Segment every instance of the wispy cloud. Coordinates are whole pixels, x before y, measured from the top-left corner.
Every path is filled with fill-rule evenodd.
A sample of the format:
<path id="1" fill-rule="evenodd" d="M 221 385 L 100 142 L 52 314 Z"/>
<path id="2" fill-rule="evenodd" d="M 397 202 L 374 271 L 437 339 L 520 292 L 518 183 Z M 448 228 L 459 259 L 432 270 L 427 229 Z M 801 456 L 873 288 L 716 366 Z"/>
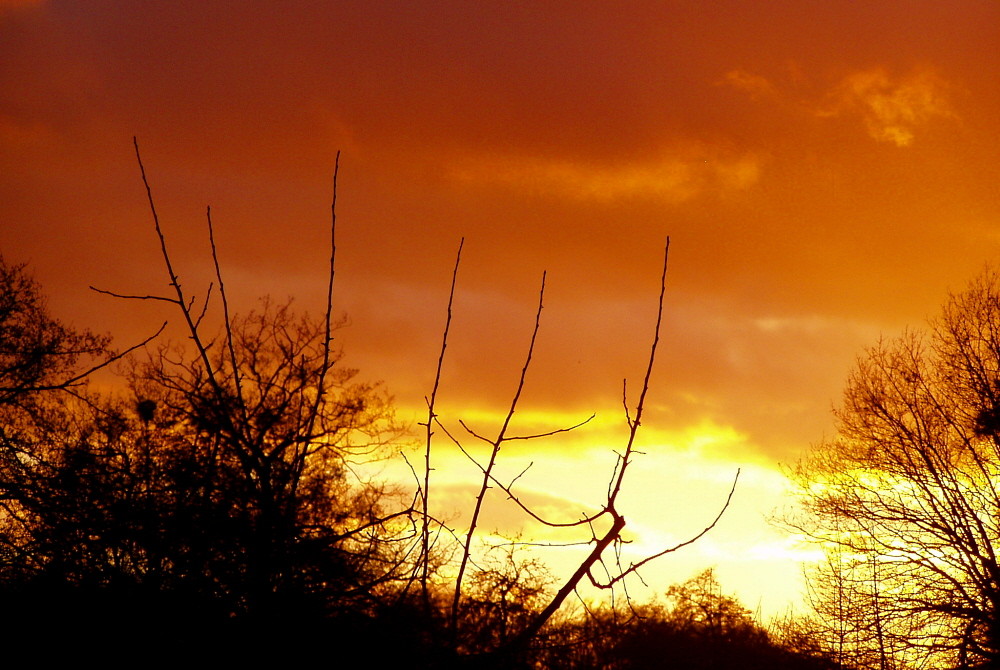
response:
<path id="1" fill-rule="evenodd" d="M 575 199 L 606 201 L 630 198 L 649 198 L 678 203 L 712 192 L 743 190 L 758 182 L 761 168 L 761 160 L 755 154 L 729 155 L 700 148 L 665 155 L 653 161 L 604 165 L 555 159 L 506 157 L 484 161 L 469 161 L 453 168 L 452 177 L 465 181 L 516 185 Z"/>
<path id="2" fill-rule="evenodd" d="M 776 87 L 765 77 L 744 71 L 740 69 L 736 69 L 726 73 L 723 78 L 720 84 L 724 84 L 745 92 L 756 98 L 774 96 L 778 94 Z"/>
<path id="3" fill-rule="evenodd" d="M 782 86 L 760 75 L 738 69 L 727 72 L 718 83 L 743 92 L 756 101 L 766 100 L 819 117 L 860 117 L 871 138 L 879 142 L 888 142 L 902 148 L 912 144 L 918 131 L 936 118 L 956 118 L 950 99 L 950 88 L 947 82 L 933 70 L 919 67 L 906 75 L 894 76 L 883 67 L 874 67 L 849 74 L 820 93 L 804 93 L 799 87 L 801 83 Z"/>
<path id="4" fill-rule="evenodd" d="M 821 115 L 838 115 L 846 113 L 860 113 L 871 137 L 880 142 L 889 142 L 901 147 L 909 146 L 913 142 L 916 130 L 937 117 L 955 117 L 949 99 L 947 83 L 931 70 L 917 70 L 903 77 L 892 77 L 884 68 L 874 68 L 852 74 L 845 78 L 833 90 L 834 103 L 831 109 L 820 111 Z"/>

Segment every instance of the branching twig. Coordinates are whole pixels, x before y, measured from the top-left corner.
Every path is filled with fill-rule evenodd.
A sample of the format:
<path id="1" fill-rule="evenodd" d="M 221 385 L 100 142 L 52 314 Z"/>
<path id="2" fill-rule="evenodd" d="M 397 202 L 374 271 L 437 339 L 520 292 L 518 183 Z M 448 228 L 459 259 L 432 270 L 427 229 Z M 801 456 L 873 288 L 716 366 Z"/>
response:
<path id="1" fill-rule="evenodd" d="M 569 528 L 589 523 L 599 518 L 605 514 L 604 510 L 576 521 L 570 522 L 554 522 L 543 518 L 520 500 L 512 491 L 513 484 L 521 475 L 517 476 L 509 485 L 502 482 L 490 472 L 488 476 L 491 481 L 508 495 L 508 499 L 512 501 L 532 518 L 544 525 L 555 528 Z M 442 430 L 462 452 L 483 474 L 487 475 L 486 467 L 479 463 L 447 429 L 442 423 L 436 422 Z"/>
<path id="2" fill-rule="evenodd" d="M 576 590 L 577 586 L 584 576 L 588 574 L 593 564 L 600 559 L 604 551 L 619 535 L 625 525 L 625 518 L 619 515 L 615 515 L 614 522 L 607 532 L 595 545 L 591 551 L 574 573 L 560 589 L 552 600 L 509 645 L 512 650 L 526 647 L 552 615 L 556 612 L 568 596 Z"/>
<path id="3" fill-rule="evenodd" d="M 87 369 L 65 380 L 54 384 L 34 386 L 0 387 L 0 392 L 16 391 L 21 392 L 31 392 L 57 390 L 67 390 L 83 381 L 88 376 L 122 359 L 131 353 L 143 347 L 161 334 L 168 324 L 165 320 L 157 331 L 140 342 L 131 346 L 119 353 L 112 355 Z"/>
<path id="4" fill-rule="evenodd" d="M 198 329 L 192 316 L 190 308 L 177 275 L 174 270 L 167 246 L 165 237 L 161 227 L 151 189 L 144 167 L 136 137 L 133 137 L 134 148 L 142 179 L 154 224 L 155 232 L 159 241 L 162 258 L 169 277 L 169 283 L 175 294 L 176 299 L 152 298 L 172 302 L 180 308 L 191 338 L 194 343 L 204 367 L 206 379 L 213 391 L 220 400 L 226 397 L 225 392 L 217 378 L 209 355 L 208 348 L 202 340 Z M 238 433 L 231 424 L 227 426 L 234 435 Z"/>

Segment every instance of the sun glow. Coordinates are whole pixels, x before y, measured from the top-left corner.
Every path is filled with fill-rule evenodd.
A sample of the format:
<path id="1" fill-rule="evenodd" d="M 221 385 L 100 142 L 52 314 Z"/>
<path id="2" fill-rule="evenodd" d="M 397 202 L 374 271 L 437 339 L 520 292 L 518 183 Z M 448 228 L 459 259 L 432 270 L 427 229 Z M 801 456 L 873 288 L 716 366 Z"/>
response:
<path id="1" fill-rule="evenodd" d="M 641 572 L 652 593 L 664 591 L 667 585 L 687 579 L 705 565 L 715 566 L 730 588 L 769 616 L 804 607 L 797 594 L 801 586 L 799 564 L 816 557 L 815 548 L 766 521 L 786 502 L 791 485 L 780 471 L 732 458 L 735 453 L 754 450 L 747 436 L 731 427 L 705 422 L 676 431 L 662 430 L 644 424 L 619 506 L 627 521 L 621 559 L 625 565 L 683 543 L 700 533 L 720 512 L 739 469 L 740 475 L 731 505 L 722 516 L 717 527 L 699 541 L 652 564 Z M 627 429 L 621 416 L 598 415 L 578 429 L 533 440 L 513 440 L 502 445 L 495 472 L 498 480 L 534 512 L 551 521 L 566 523 L 601 510 Z M 467 520 L 483 477 L 473 458 L 483 465 L 491 447 L 441 415 L 441 419 L 467 451 L 465 455 L 441 429 L 436 432 L 432 450 L 431 508 L 458 531 Z M 583 554 L 592 533 L 585 527 L 572 530 L 553 530 L 528 517 L 495 483 L 485 503 L 481 525 L 489 536 L 486 544 L 527 543 L 530 556 L 536 554 L 559 575 L 572 570 Z M 581 423 L 588 416 L 575 412 L 518 410 L 512 423 L 511 435 L 540 434 Z M 462 422 L 483 436 L 493 437 L 504 416 L 488 409 L 461 411 Z M 398 466 L 392 470 L 401 486 L 413 485 L 414 478 Z M 778 590 L 760 574 L 785 575 L 785 586 Z M 422 463 L 421 445 L 415 443 L 408 457 L 412 464 Z M 636 580 L 632 587 L 641 592 L 647 589 Z"/>

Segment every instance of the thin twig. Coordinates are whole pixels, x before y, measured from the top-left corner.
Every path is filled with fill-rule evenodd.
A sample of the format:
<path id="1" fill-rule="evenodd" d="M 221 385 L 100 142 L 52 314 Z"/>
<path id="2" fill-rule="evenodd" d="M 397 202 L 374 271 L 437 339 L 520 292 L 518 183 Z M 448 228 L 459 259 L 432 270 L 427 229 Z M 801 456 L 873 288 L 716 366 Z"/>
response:
<path id="1" fill-rule="evenodd" d="M 161 334 L 168 324 L 164 321 L 157 331 L 140 342 L 131 346 L 119 353 L 112 355 L 75 376 L 54 384 L 37 386 L 0 387 L 0 392 L 12 391 L 25 392 L 31 392 L 55 390 L 66 390 L 82 381 L 90 375 L 102 369 L 123 358 L 134 351 L 143 347 Z"/>
<path id="2" fill-rule="evenodd" d="M 630 431 L 625 451 L 622 457 L 622 462 L 609 497 L 609 507 L 613 507 L 622 486 L 638 429 L 639 429 L 652 374 L 661 330 L 669 253 L 670 240 L 668 236 L 665 243 L 661 277 L 661 283 L 653 341 L 650 347 L 650 353 L 647 367 L 639 397 L 636 406 L 634 418 L 629 421 Z"/>
<path id="3" fill-rule="evenodd" d="M 333 339 L 333 293 L 335 280 L 336 262 L 336 206 L 337 202 L 340 150 L 335 154 L 335 162 L 332 180 L 332 185 L 330 231 L 330 254 L 328 270 L 327 292 L 325 310 L 324 334 L 322 344 L 323 353 L 321 366 L 317 376 L 316 391 L 306 424 L 306 434 L 314 435 L 314 427 L 320 416 L 320 408 L 324 400 L 327 376 L 333 365 L 331 361 L 331 346 Z"/>
<path id="4" fill-rule="evenodd" d="M 512 436 L 506 436 L 504 441 L 531 440 L 548 437 L 558 434 L 575 430 L 585 425 L 595 418 L 597 414 L 591 414 L 591 416 L 571 426 L 554 429 L 550 431 L 536 434 Z M 471 435 L 492 445 L 493 440 L 479 434 L 469 427 L 464 421 L 460 419 L 459 424 Z"/>
<path id="5" fill-rule="evenodd" d="M 148 295 L 136 295 L 124 294 L 98 288 L 92 285 L 88 287 L 95 292 L 117 298 L 126 299 L 161 301 L 173 304 L 177 304 L 177 299 L 162 296 Z"/>
<path id="6" fill-rule="evenodd" d="M 212 258 L 219 289 L 223 311 L 225 327 L 226 342 L 232 368 L 233 380 L 238 406 L 242 414 L 241 418 L 245 424 L 247 418 L 246 405 L 243 394 L 240 370 L 235 349 L 228 300 L 217 252 L 217 247 L 214 236 L 214 227 L 211 214 L 211 207 L 207 205 L 206 210 L 207 224 Z"/>
<path id="7" fill-rule="evenodd" d="M 214 286 L 211 282 L 206 292 L 205 298 L 203 302 L 202 307 L 198 316 L 195 320 L 195 328 L 199 328 L 208 311 Z M 189 307 L 194 304 L 194 297 L 192 297 Z"/>
<path id="8" fill-rule="evenodd" d="M 602 510 L 594 514 L 572 522 L 555 522 L 545 519 L 540 516 L 518 498 L 512 491 L 513 484 L 523 473 L 522 471 L 509 485 L 504 483 L 491 473 L 487 476 L 493 483 L 507 494 L 509 500 L 513 502 L 532 518 L 544 525 L 555 528 L 569 528 L 587 524 L 603 516 L 607 511 Z M 436 422 L 441 429 L 473 464 L 485 475 L 488 470 L 469 453 L 457 438 L 453 436 L 444 425 L 437 421 Z"/>
<path id="9" fill-rule="evenodd" d="M 432 390 L 427 402 L 427 410 L 424 475 L 422 498 L 424 524 L 422 528 L 422 551 L 420 566 L 421 595 L 425 613 L 430 611 L 430 596 L 428 588 L 430 533 L 428 522 L 431 463 L 431 454 L 433 427 L 436 417 L 435 408 L 452 319 L 454 298 L 464 241 L 464 236 L 460 241 L 453 270 L 449 292 L 446 317 L 441 347 L 437 363 Z"/>
<path id="10" fill-rule="evenodd" d="M 539 328 L 544 299 L 546 273 L 543 272 L 534 326 L 527 353 L 516 390 L 509 409 L 495 441 L 488 464 L 484 470 L 483 482 L 477 497 L 463 551 L 455 586 L 455 590 L 452 602 L 451 620 L 452 634 L 457 635 L 458 610 L 461 598 L 461 591 L 464 574 L 469 561 L 472 543 L 485 497 L 490 485 L 492 471 L 509 426 L 524 388 L 527 372 L 531 362 Z"/>
<path id="11" fill-rule="evenodd" d="M 738 469 L 731 488 L 725 502 L 716 516 L 703 530 L 685 541 L 647 557 L 638 562 L 630 564 L 628 568 L 619 572 L 616 576 L 605 583 L 599 583 L 591 577 L 591 581 L 594 586 L 604 589 L 610 588 L 630 574 L 634 574 L 644 565 L 658 558 L 692 544 L 704 536 L 716 526 L 729 507 L 736 488 L 741 470 Z"/>

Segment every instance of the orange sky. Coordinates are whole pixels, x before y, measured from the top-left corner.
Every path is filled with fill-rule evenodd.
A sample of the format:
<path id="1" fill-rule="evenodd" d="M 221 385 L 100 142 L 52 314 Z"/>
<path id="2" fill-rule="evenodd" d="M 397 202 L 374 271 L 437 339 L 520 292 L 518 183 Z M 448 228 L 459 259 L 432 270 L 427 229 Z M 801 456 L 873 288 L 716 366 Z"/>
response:
<path id="1" fill-rule="evenodd" d="M 294 295 L 305 309 L 321 306 L 332 156 L 342 150 L 337 301 L 353 321 L 339 339 L 365 378 L 386 380 L 404 419 L 412 420 L 430 386 L 455 248 L 466 237 L 452 341 L 441 400 L 450 417 L 476 417 L 483 425 L 508 402 L 530 332 L 541 271 L 550 271 L 542 330 L 524 405 L 524 428 L 598 414 L 601 425 L 572 439 L 511 456 L 547 461 L 556 473 L 524 484 L 564 501 L 600 501 L 601 486 L 590 482 L 621 435 L 621 378 L 639 381 L 652 327 L 663 239 L 672 236 L 664 347 L 657 366 L 644 446 L 651 453 L 634 485 L 636 525 L 661 538 L 701 524 L 737 466 L 747 468 L 729 519 L 710 543 L 673 560 L 680 578 L 712 561 L 728 579 L 757 606 L 749 574 L 788 569 L 767 559 L 785 545 L 762 516 L 781 501 L 779 468 L 832 430 L 831 411 L 855 355 L 879 337 L 921 322 L 1000 250 L 1000 57 L 1000 3 L 984 2 L 578 2 L 512 3 L 424 2 L 252 2 L 86 3 L 0 0 L 0 253 L 31 264 L 57 316 L 128 340 L 163 320 L 156 306 L 122 304 L 87 292 L 88 283 L 126 292 L 159 291 L 164 283 L 130 141 L 137 134 L 170 242 L 190 287 L 209 277 L 203 207 L 211 203 L 228 282 L 245 310 L 259 294 Z"/>

